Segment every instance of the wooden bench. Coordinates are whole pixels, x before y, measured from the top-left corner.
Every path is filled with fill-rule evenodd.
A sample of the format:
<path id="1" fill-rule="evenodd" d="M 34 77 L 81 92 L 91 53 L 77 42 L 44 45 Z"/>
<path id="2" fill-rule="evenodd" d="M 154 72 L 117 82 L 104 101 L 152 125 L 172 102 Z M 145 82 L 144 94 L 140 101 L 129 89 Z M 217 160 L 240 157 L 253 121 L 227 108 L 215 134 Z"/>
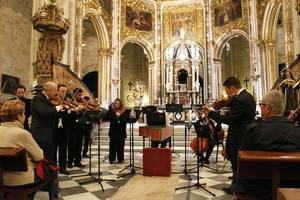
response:
<path id="1" fill-rule="evenodd" d="M 277 200 L 298 200 L 300 195 L 300 188 L 279 188 L 277 194 Z"/>
<path id="2" fill-rule="evenodd" d="M 280 187 L 280 181 L 287 180 L 300 181 L 300 152 L 287 153 L 283 152 L 258 151 L 257 151 L 239 151 L 238 156 L 238 177 L 240 178 L 252 180 L 261 180 L 272 179 L 272 199 L 276 200 L 277 189 Z M 236 194 L 237 199 L 244 199 L 243 197 L 239 198 L 239 194 Z"/>
<path id="3" fill-rule="evenodd" d="M 46 183 L 35 184 L 31 184 L 15 186 L 8 186 L 4 185 L 3 180 L 3 176 L 4 172 L 11 172 L 13 171 L 24 172 L 28 170 L 27 161 L 27 157 L 25 149 L 21 148 L 0 148 L 0 199 L 26 200 L 28 195 L 35 192 L 40 188 L 46 185 L 44 184 Z"/>

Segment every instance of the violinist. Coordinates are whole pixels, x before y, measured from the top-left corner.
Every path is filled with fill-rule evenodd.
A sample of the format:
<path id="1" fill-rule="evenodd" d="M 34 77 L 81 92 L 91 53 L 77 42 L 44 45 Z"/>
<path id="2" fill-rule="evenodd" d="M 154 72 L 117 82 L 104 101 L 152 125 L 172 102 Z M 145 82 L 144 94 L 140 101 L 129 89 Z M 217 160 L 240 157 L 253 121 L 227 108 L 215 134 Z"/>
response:
<path id="1" fill-rule="evenodd" d="M 68 175 L 69 173 L 66 168 L 67 158 L 67 148 L 69 137 L 71 125 L 70 123 L 71 123 L 69 118 L 71 114 L 71 109 L 67 109 L 70 107 L 64 103 L 66 103 L 67 102 L 63 99 L 66 99 L 67 95 L 67 89 L 66 85 L 60 84 L 59 83 L 57 87 L 58 93 L 58 103 L 63 104 L 65 109 L 57 115 L 56 122 L 56 129 L 54 137 L 55 145 L 55 161 L 57 161 L 57 149 L 58 151 L 58 155 L 59 155 L 58 159 L 59 165 L 61 168 L 60 172 L 64 174 Z"/>
<path id="2" fill-rule="evenodd" d="M 230 111 L 223 114 L 213 109 L 208 107 L 204 107 L 202 111 L 205 115 L 214 120 L 223 123 L 228 124 L 228 135 L 226 143 L 226 153 L 231 163 L 233 172 L 233 184 L 236 180 L 237 160 L 237 154 L 245 133 L 247 125 L 254 122 L 255 116 L 256 107 L 256 103 L 254 98 L 251 94 L 241 87 L 240 81 L 235 77 L 229 77 L 224 81 L 223 85 L 228 96 L 233 99 L 230 105 Z M 231 186 L 228 188 L 222 188 L 227 193 L 232 194 Z"/>
<path id="3" fill-rule="evenodd" d="M 31 99 L 28 99 L 25 97 L 26 93 L 26 87 L 23 85 L 19 85 L 16 89 L 16 97 L 9 100 L 20 100 L 25 103 L 25 113 L 24 130 L 25 128 L 28 132 L 29 130 L 29 125 L 28 120 L 31 115 L 31 110 L 30 106 L 31 102 Z"/>
<path id="4" fill-rule="evenodd" d="M 80 88 L 75 88 L 73 91 L 73 96 L 74 100 L 72 103 L 77 106 L 76 110 L 72 111 L 72 114 L 70 118 L 71 122 L 71 129 L 68 147 L 68 160 L 67 167 L 72 168 L 74 162 L 74 166 L 82 168 L 86 167 L 81 163 L 82 139 L 83 141 L 83 127 L 81 122 L 80 121 L 84 107 L 84 103 L 82 98 L 83 94 L 83 90 Z"/>
<path id="5" fill-rule="evenodd" d="M 90 140 L 92 127 L 91 119 L 89 117 L 89 113 L 88 111 L 93 109 L 91 106 L 91 100 L 89 96 L 84 96 L 83 99 L 83 107 L 84 105 L 87 109 L 84 110 L 80 119 L 80 121 L 82 124 L 83 128 L 84 142 L 84 146 L 82 154 L 82 157 L 88 158 L 89 156 L 87 155 L 88 149 L 88 145 Z"/>
<path id="6" fill-rule="evenodd" d="M 42 92 L 33 97 L 31 104 L 31 113 L 32 117 L 31 132 L 33 137 L 43 151 L 45 158 L 51 161 L 55 161 L 54 154 L 54 148 L 55 144 L 54 139 L 55 127 L 55 123 L 57 114 L 63 110 L 63 105 L 53 105 L 50 100 L 56 97 L 57 93 L 57 85 L 53 82 L 47 82 L 43 85 Z"/>

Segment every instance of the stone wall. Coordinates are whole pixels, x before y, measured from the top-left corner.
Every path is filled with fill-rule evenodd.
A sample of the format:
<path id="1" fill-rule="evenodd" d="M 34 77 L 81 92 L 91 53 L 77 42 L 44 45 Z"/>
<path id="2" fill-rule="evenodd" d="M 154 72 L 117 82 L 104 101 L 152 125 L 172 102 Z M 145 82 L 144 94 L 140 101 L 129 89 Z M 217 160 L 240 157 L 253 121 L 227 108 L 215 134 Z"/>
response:
<path id="1" fill-rule="evenodd" d="M 81 75 L 83 76 L 92 71 L 98 71 L 98 42 L 99 44 L 97 37 L 88 37 L 83 39 L 82 54 L 81 67 L 82 65 L 82 71 Z"/>
<path id="2" fill-rule="evenodd" d="M 30 69 L 31 43 L 32 23 L 31 25 L 32 7 L 32 0 L 0 0 L 0 45 L 0 74 L 6 74 L 20 78 L 20 83 L 25 85 L 28 89 L 32 86 L 29 79 L 30 75 Z M 5 94 L 0 97 L 5 99 L 13 97 L 10 95 L 5 95 Z"/>

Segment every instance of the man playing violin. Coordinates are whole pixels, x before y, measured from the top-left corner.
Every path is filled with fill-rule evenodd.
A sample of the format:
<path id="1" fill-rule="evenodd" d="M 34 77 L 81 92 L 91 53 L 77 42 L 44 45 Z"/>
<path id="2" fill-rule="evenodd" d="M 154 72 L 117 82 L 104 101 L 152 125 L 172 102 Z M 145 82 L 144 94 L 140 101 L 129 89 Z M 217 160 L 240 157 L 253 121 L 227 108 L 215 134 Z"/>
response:
<path id="1" fill-rule="evenodd" d="M 45 158 L 51 161 L 55 161 L 54 154 L 54 148 L 55 144 L 54 140 L 55 124 L 56 117 L 59 112 L 63 110 L 63 105 L 53 105 L 50 100 L 56 97 L 57 93 L 57 85 L 53 82 L 48 82 L 43 85 L 42 92 L 33 97 L 31 104 L 31 113 L 32 117 L 31 132 L 33 137 L 43 151 Z"/>
<path id="2" fill-rule="evenodd" d="M 240 146 L 248 124 L 253 123 L 255 118 L 256 104 L 254 97 L 251 94 L 241 87 L 240 81 L 235 77 L 229 77 L 224 81 L 223 85 L 227 94 L 230 98 L 235 96 L 230 104 L 230 112 L 222 113 L 216 111 L 211 108 L 205 107 L 203 109 L 204 114 L 210 118 L 222 123 L 228 124 L 228 135 L 226 143 L 226 153 L 231 163 L 233 172 L 233 184 L 236 180 L 237 158 L 238 150 Z M 222 188 L 227 193 L 232 193 L 231 188 Z"/>
<path id="3" fill-rule="evenodd" d="M 83 141 L 83 129 L 81 121 L 80 123 L 80 118 L 82 114 L 82 112 L 85 107 L 84 107 L 82 98 L 83 94 L 83 90 L 80 88 L 76 88 L 73 90 L 74 102 L 71 102 L 76 105 L 78 109 L 72 111 L 72 114 L 70 119 L 71 121 L 71 131 L 70 133 L 71 135 L 68 146 L 68 162 L 67 167 L 72 168 L 74 162 L 74 166 L 82 168 L 86 167 L 81 163 L 82 139 Z"/>
<path id="4" fill-rule="evenodd" d="M 60 84 L 59 83 L 57 87 L 58 93 L 58 103 L 63 104 L 65 108 L 64 111 L 60 112 L 57 116 L 56 121 L 56 129 L 54 137 L 55 145 L 55 161 L 57 161 L 57 157 L 56 154 L 58 149 L 59 155 L 59 165 L 61 168 L 60 172 L 67 175 L 70 173 L 66 170 L 67 156 L 67 147 L 69 138 L 69 134 L 71 126 L 69 118 L 71 111 L 68 105 L 64 105 L 65 104 L 65 100 L 67 96 L 67 89 L 66 85 Z"/>

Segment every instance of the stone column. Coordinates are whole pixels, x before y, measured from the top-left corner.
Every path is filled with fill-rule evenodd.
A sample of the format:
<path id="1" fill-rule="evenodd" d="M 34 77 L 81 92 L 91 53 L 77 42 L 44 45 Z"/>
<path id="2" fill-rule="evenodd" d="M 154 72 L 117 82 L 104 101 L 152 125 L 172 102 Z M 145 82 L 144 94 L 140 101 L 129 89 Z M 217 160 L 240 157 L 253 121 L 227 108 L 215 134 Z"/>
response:
<path id="1" fill-rule="evenodd" d="M 294 10 L 294 6 L 291 5 L 292 1 L 290 0 L 283 0 L 282 6 L 283 10 L 284 18 L 283 16 L 285 39 L 285 43 L 286 59 L 287 63 L 285 64 L 289 65 L 293 62 L 295 57 L 294 54 L 293 32 L 292 10 L 293 8 Z"/>
<path id="2" fill-rule="evenodd" d="M 152 104 L 154 100 L 153 93 L 155 87 L 156 87 L 153 83 L 153 78 L 156 78 L 154 71 L 155 61 L 150 61 L 148 64 L 148 77 L 149 75 L 148 84 L 148 90 L 149 102 L 150 106 Z"/>
<path id="3" fill-rule="evenodd" d="M 221 59 L 214 59 L 214 65 L 216 72 L 215 70 L 216 74 L 215 77 L 217 81 L 217 84 L 215 89 L 217 92 L 217 97 L 219 98 L 221 96 L 222 92 L 222 70 Z"/>
<path id="4" fill-rule="evenodd" d="M 213 46 L 212 41 L 213 43 L 212 28 L 211 20 L 212 22 L 211 4 L 211 0 L 207 0 L 209 1 L 205 1 L 205 17 L 206 37 L 206 66 L 207 66 L 204 70 L 204 99 L 210 101 L 217 98 L 217 90 L 215 90 L 217 83 L 216 85 L 217 79 L 216 81 L 214 77 L 215 68 L 213 65 L 213 56 L 214 58 Z"/>
<path id="5" fill-rule="evenodd" d="M 75 61 L 74 66 L 71 66 L 71 70 L 80 77 L 81 67 L 81 62 L 82 50 L 81 46 L 82 42 L 82 30 L 83 12 L 83 1 L 81 0 L 76 0 L 76 9 L 75 28 Z"/>
<path id="6" fill-rule="evenodd" d="M 121 55 L 120 45 L 121 41 L 120 36 L 121 31 L 120 30 L 120 22 L 121 18 L 120 17 L 121 5 L 121 1 L 119 0 L 113 0 L 113 12 L 112 17 L 113 15 L 112 22 L 112 72 L 111 77 L 112 81 L 111 88 L 111 99 L 113 100 L 118 97 L 120 96 L 120 78 L 121 80 L 120 73 L 120 69 L 121 65 L 120 61 L 121 59 L 120 55 Z"/>
<path id="7" fill-rule="evenodd" d="M 162 38 L 162 16 L 161 3 L 162 2 L 158 1 L 155 8 L 156 14 L 155 24 L 156 28 L 155 35 L 155 55 L 154 53 L 155 59 L 155 66 L 153 69 L 154 77 L 153 75 L 153 80 L 152 97 L 152 101 L 149 103 L 153 104 L 155 100 L 158 100 L 158 97 L 161 96 L 164 85 L 162 81 L 161 70 L 163 69 L 161 68 L 163 61 L 163 53 Z"/>
<path id="8" fill-rule="evenodd" d="M 263 42 L 265 46 L 264 50 L 265 56 L 265 60 L 263 72 L 265 83 L 265 91 L 269 91 L 277 79 L 278 75 L 278 71 L 277 67 L 278 65 L 276 59 L 276 41 L 274 40 L 264 40 Z"/>
<path id="9" fill-rule="evenodd" d="M 98 94 L 99 100 L 98 100 L 102 105 L 103 107 L 107 107 L 111 99 L 110 100 L 110 95 L 111 75 L 110 71 L 111 67 L 111 49 L 99 49 L 98 52 L 99 57 L 98 78 Z"/>
<path id="10" fill-rule="evenodd" d="M 250 35 L 249 40 L 250 60 L 250 64 L 252 81 L 253 91 L 249 91 L 254 93 L 253 94 L 257 101 L 262 99 L 262 85 L 261 76 L 262 72 L 261 65 L 261 58 L 259 46 L 258 22 L 257 21 L 257 5 L 256 0 L 250 0 L 249 3 L 249 37 Z"/>

